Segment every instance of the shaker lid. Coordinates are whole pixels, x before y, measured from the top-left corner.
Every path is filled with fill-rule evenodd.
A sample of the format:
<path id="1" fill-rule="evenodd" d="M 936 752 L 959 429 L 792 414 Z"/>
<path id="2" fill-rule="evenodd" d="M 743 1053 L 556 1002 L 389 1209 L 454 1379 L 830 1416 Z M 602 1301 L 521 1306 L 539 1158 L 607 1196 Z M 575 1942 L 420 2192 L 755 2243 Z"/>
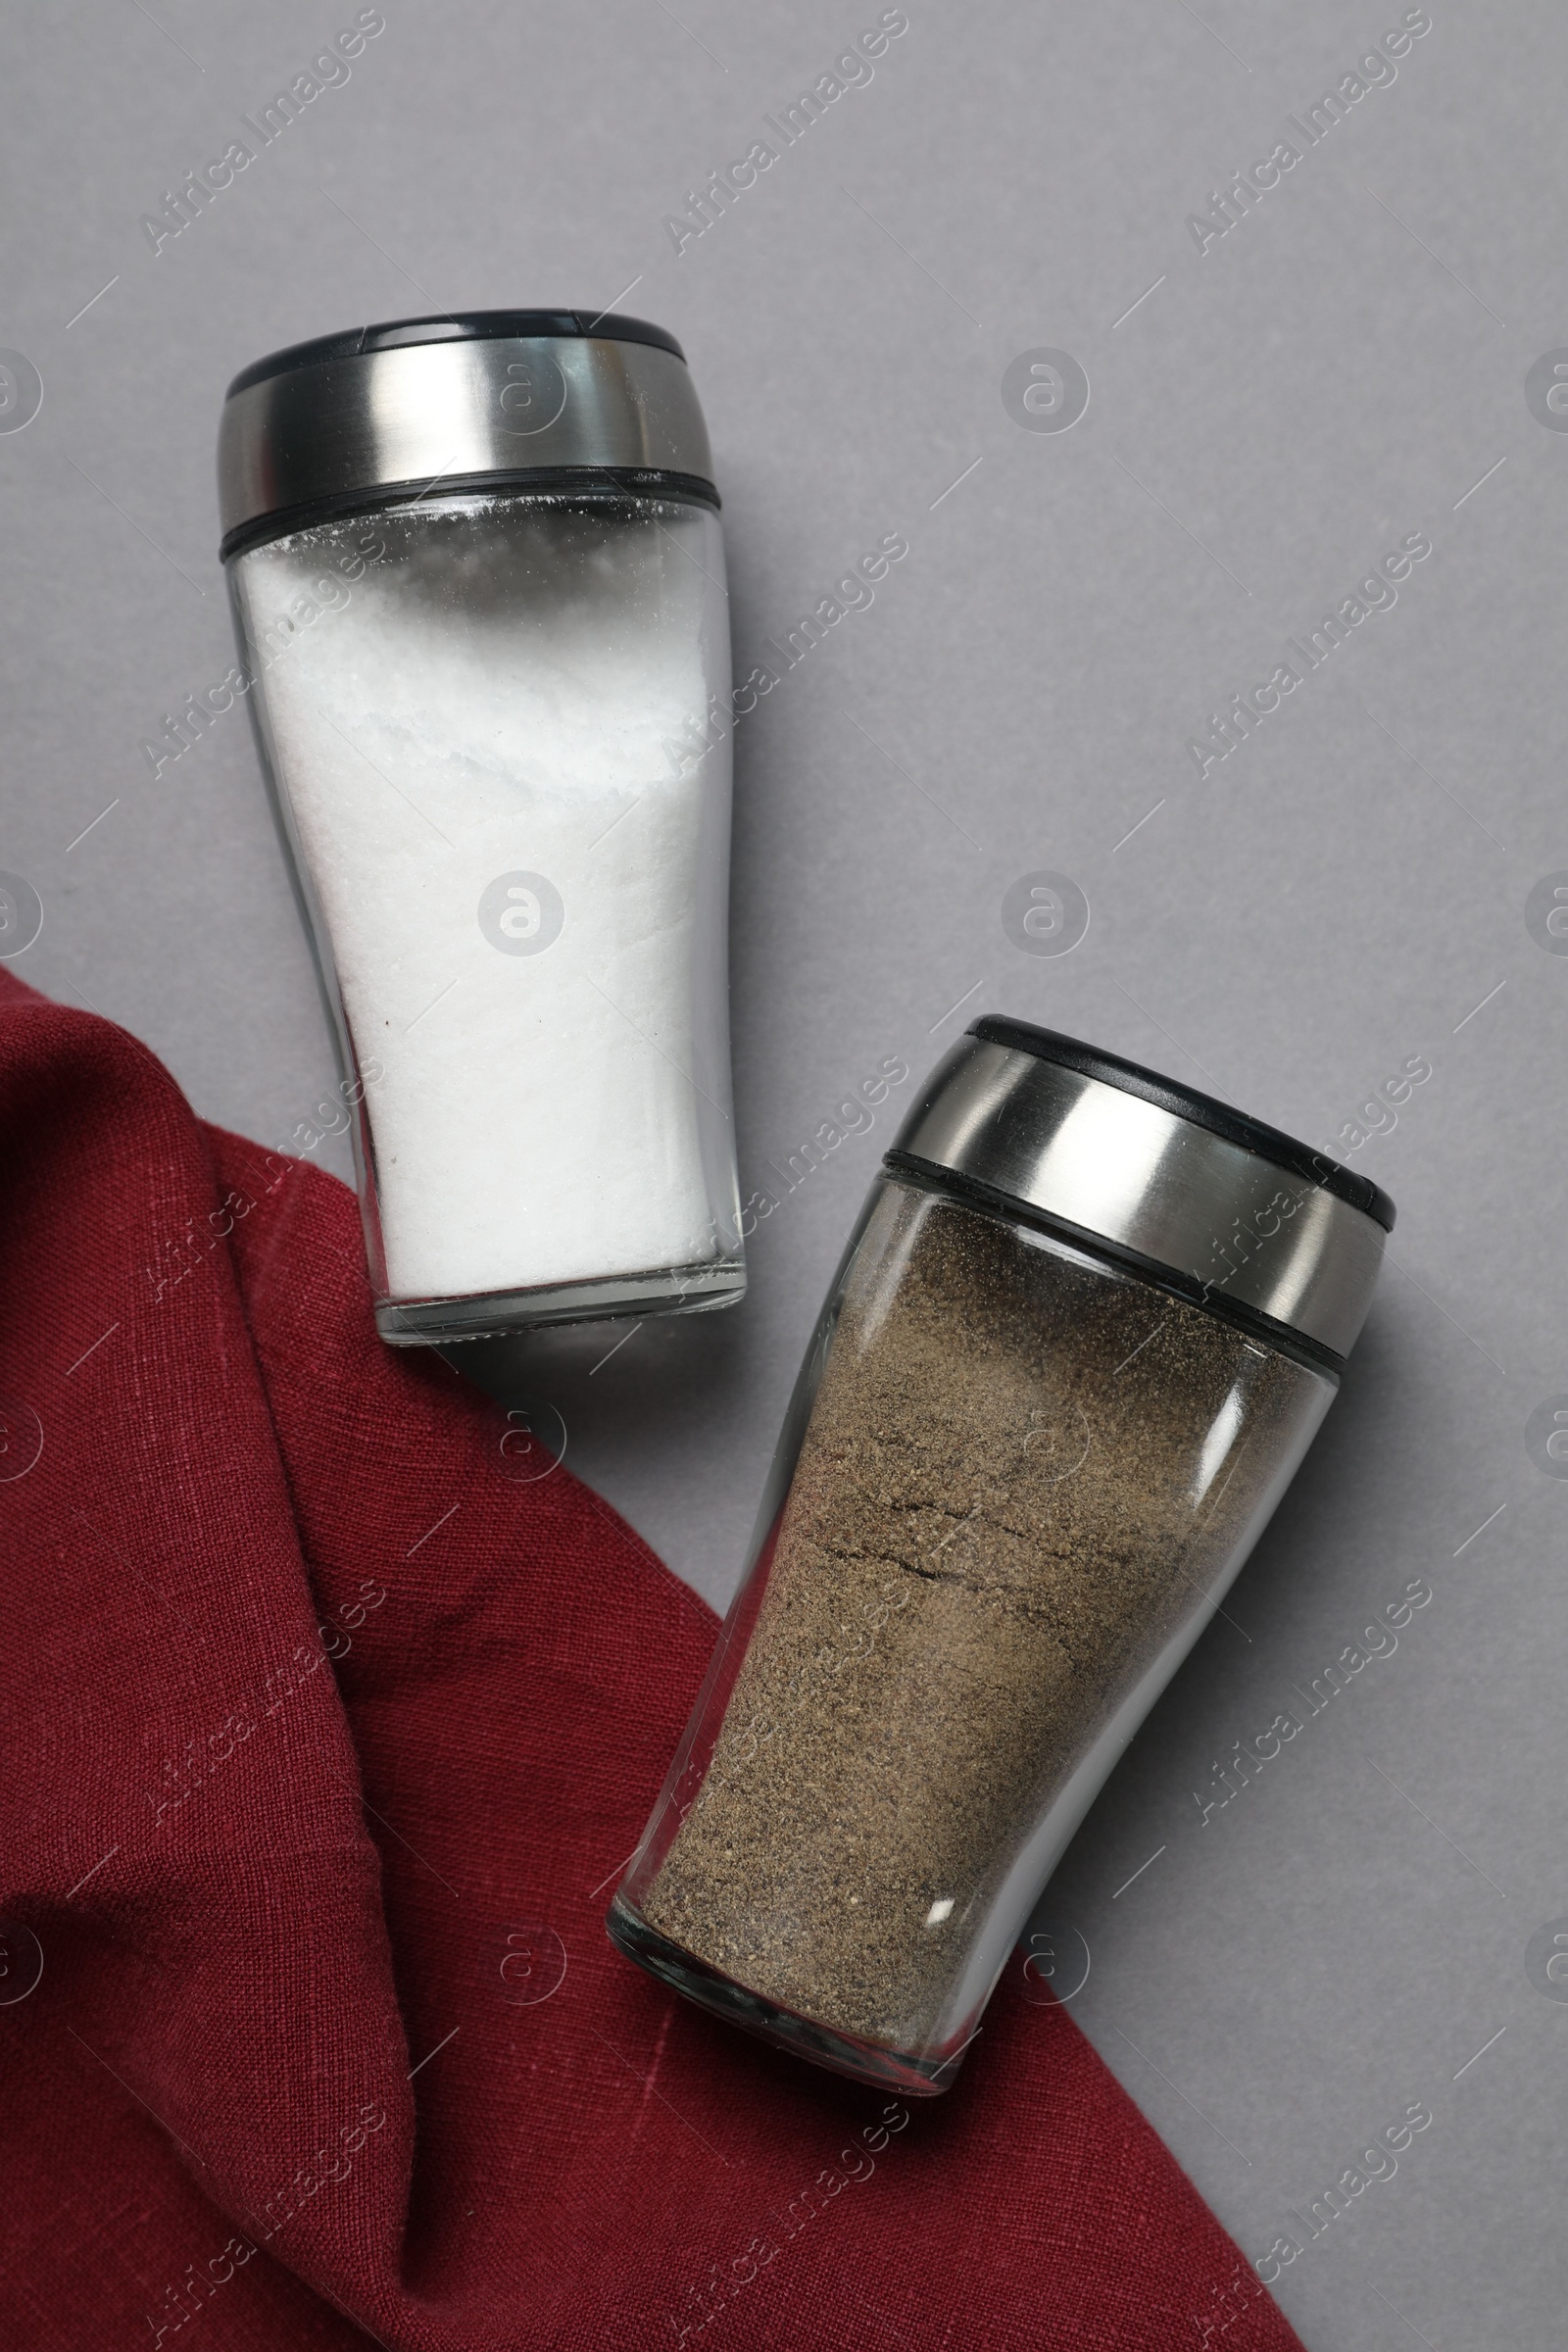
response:
<path id="1" fill-rule="evenodd" d="M 462 313 L 364 326 L 289 347 L 247 366 L 228 387 L 220 427 L 219 480 L 223 559 L 267 538 L 398 499 L 510 486 L 612 487 L 718 504 L 705 420 L 678 342 L 662 327 L 612 313 L 532 310 Z"/>
<path id="2" fill-rule="evenodd" d="M 1175 1080 L 1053 1031 L 991 1015 L 975 1022 L 933 1072 L 886 1158 L 893 1171 L 925 1174 L 1098 1246 L 1212 1310 L 1339 1368 L 1364 1321 L 1396 1208 L 1378 1185 L 1273 1128 Z"/>

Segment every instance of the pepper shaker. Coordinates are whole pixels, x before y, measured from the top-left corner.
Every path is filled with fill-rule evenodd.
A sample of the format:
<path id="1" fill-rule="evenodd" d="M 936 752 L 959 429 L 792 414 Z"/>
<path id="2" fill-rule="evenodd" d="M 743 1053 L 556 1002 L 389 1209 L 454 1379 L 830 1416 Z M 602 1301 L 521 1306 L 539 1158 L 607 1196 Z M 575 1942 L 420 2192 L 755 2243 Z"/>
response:
<path id="1" fill-rule="evenodd" d="M 760 1514 L 752 1560 L 680 1747 L 607 1924 L 622 1952 L 707 2008 L 836 2072 L 917 2095 L 948 2088 L 1040 1890 L 1128 1741 L 1213 1613 L 1287 1487 L 1328 1406 L 1368 1307 L 1394 1207 L 1378 1187 L 1257 1121 L 1141 1066 L 1021 1022 L 984 1018 L 939 1065 L 886 1156 L 808 1352 Z"/>

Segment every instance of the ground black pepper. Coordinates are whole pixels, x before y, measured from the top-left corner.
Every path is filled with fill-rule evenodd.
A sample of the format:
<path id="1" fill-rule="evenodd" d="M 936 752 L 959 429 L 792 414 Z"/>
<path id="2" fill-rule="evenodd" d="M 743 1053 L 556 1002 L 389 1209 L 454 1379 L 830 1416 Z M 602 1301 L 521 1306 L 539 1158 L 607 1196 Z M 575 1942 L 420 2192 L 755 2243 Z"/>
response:
<path id="1" fill-rule="evenodd" d="M 1213 1583 L 1296 1456 L 1295 1431 L 1316 1424 L 1320 1380 L 1210 1313 L 1034 1234 L 900 1182 L 879 1200 L 852 1267 L 831 1349 L 776 1534 L 765 1591 L 704 1784 L 640 1906 L 653 1929 L 745 1986 L 840 2033 L 907 2053 L 939 2044 L 964 1966 L 1010 1863 L 1098 1732 Z"/>

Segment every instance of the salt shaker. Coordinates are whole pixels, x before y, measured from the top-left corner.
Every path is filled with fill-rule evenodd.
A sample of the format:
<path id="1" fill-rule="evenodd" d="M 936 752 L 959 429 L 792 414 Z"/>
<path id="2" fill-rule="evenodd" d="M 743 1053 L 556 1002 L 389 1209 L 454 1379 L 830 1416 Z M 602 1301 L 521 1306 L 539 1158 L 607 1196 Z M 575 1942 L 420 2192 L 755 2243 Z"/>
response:
<path id="1" fill-rule="evenodd" d="M 1376 1185 L 1202 1094 L 1050 1031 L 985 1017 L 938 1066 L 885 1159 L 808 1352 L 759 1518 L 752 1566 L 721 1635 L 705 1687 L 608 1924 L 621 1951 L 709 2009 L 837 2072 L 917 2095 L 947 2088 L 1040 1890 L 1130 1738 L 1222 1599 L 1320 1424 L 1367 1310 L 1394 1206 Z"/>
<path id="2" fill-rule="evenodd" d="M 726 946 L 731 697 L 723 551 L 706 424 L 678 343 L 660 327 L 610 314 L 493 312 L 359 328 L 272 354 L 234 379 L 219 440 L 222 544 L 255 728 L 345 1073 L 378 1329 L 393 1344 L 440 1343 L 551 1323 L 724 1306 L 745 1291 L 730 1097 Z"/>

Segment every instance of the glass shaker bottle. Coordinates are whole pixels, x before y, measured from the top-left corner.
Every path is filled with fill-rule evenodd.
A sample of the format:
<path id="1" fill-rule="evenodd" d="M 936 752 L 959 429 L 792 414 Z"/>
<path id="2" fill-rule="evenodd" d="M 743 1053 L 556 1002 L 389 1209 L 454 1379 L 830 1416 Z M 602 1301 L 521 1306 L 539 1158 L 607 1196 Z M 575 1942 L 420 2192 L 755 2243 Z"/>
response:
<path id="1" fill-rule="evenodd" d="M 745 1291 L 730 1098 L 725 932 L 731 783 L 729 642 L 722 544 L 707 431 L 679 344 L 660 327 L 606 314 L 500 312 L 395 322 L 307 342 L 252 365 L 228 388 L 219 444 L 223 549 L 256 732 L 356 1114 L 356 1160 L 379 1331 L 390 1343 L 446 1342 L 559 1322 L 718 1307 Z"/>
<path id="2" fill-rule="evenodd" d="M 659 1802 L 607 1923 L 621 1951 L 706 2007 L 837 2072 L 918 2095 L 947 2088 L 1038 1894 L 1132 1734 L 1203 1629 L 1290 1481 L 1327 1408 L 1369 1303 L 1394 1207 L 1375 1185 L 1201 1094 L 1052 1032 L 986 1017 L 940 1063 L 885 1159 L 808 1348 L 760 1511 L 753 1560 Z"/>

